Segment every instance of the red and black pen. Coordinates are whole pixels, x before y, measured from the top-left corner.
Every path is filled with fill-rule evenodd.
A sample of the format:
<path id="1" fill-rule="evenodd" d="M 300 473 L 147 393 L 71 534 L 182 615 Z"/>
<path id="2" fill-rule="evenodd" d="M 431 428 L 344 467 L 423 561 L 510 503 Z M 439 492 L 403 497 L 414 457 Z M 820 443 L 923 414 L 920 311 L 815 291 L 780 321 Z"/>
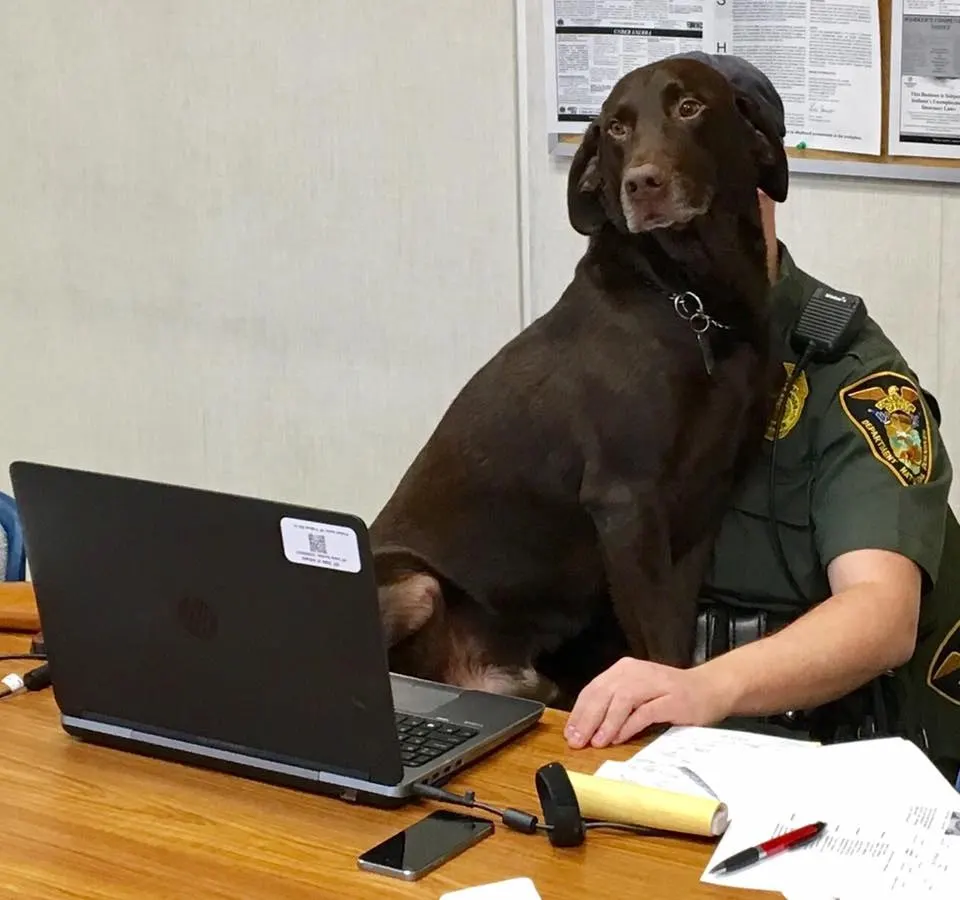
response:
<path id="1" fill-rule="evenodd" d="M 709 874 L 717 874 L 733 872 L 746 867 L 764 859 L 785 851 L 809 844 L 818 837 L 826 826 L 825 822 L 816 822 L 802 827 L 735 854 L 719 863 L 711 869 Z"/>

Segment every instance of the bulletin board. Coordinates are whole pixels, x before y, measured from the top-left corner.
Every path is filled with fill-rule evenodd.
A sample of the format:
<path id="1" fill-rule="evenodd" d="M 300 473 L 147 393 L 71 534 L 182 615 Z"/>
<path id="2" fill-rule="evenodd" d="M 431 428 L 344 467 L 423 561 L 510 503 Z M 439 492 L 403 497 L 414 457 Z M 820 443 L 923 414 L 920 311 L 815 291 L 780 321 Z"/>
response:
<path id="1" fill-rule="evenodd" d="M 805 149 L 787 148 L 791 172 L 836 176 L 885 179 L 907 181 L 951 183 L 960 184 L 960 160 L 911 156 L 896 156 L 889 153 L 890 84 L 893 7 L 892 0 L 879 0 L 879 16 L 882 72 L 881 83 L 882 98 L 881 151 L 879 156 Z M 573 156 L 581 141 L 582 134 L 553 134 L 548 136 L 551 153 L 560 157 Z"/>

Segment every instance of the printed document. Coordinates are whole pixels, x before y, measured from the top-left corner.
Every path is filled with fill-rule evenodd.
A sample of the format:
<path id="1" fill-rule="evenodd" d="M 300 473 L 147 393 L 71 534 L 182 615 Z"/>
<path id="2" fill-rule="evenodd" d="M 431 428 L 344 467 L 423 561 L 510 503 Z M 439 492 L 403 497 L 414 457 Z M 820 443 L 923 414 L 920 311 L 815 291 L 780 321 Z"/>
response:
<path id="1" fill-rule="evenodd" d="M 776 783 L 779 771 L 795 769 L 803 764 L 795 761 L 795 755 L 815 752 L 819 745 L 813 742 L 777 737 L 730 729 L 674 726 L 634 755 L 616 775 L 624 780 L 695 795 L 706 793 L 726 804 L 731 820 L 750 815 L 752 808 L 769 800 L 771 784 Z M 676 786 L 651 782 L 657 770 L 665 783 L 668 779 Z M 683 788 L 684 780 L 691 783 Z"/>
<path id="2" fill-rule="evenodd" d="M 637 784 L 656 789 L 690 796 L 719 798 L 712 788 L 690 768 L 675 766 L 653 760 L 635 758 L 627 762 L 605 761 L 593 774 L 598 777 Z"/>
<path id="3" fill-rule="evenodd" d="M 868 802 L 852 807 L 841 799 L 813 801 L 792 806 L 790 813 L 757 812 L 748 819 L 730 824 L 701 879 L 705 883 L 748 889 L 794 892 L 795 896 L 853 898 L 903 898 L 907 900 L 955 897 L 960 874 L 960 794 L 955 805 L 888 805 L 878 793 L 872 805 Z M 736 852 L 816 821 L 827 821 L 827 828 L 813 844 L 783 853 L 734 873 L 711 875 L 708 869 Z"/>
<path id="4" fill-rule="evenodd" d="M 672 54 L 696 50 L 740 55 L 758 67 L 774 84 L 784 101 L 788 146 L 874 155 L 881 153 L 881 62 L 878 0 L 845 0 L 836 3 L 793 0 L 646 0 L 543 0 L 547 131 L 553 134 L 581 134 L 598 113 L 611 88 L 627 72 Z M 942 7 L 960 6 L 960 1 L 939 3 L 903 2 Z"/>
<path id="5" fill-rule="evenodd" d="M 892 0 L 892 19 L 888 150 L 891 155 L 960 159 L 960 0 Z"/>
<path id="6" fill-rule="evenodd" d="M 788 146 L 800 145 L 812 149 L 875 155 L 881 154 L 882 88 L 879 10 L 878 0 L 845 0 L 841 2 L 775 2 L 769 0 L 729 0 L 722 4 L 710 4 L 715 8 L 705 23 L 705 45 L 709 52 L 731 53 L 749 60 L 769 77 L 784 101 Z"/>
<path id="7" fill-rule="evenodd" d="M 674 726 L 624 762 L 605 762 L 594 774 L 696 796 L 714 796 L 729 807 L 730 822 L 700 880 L 730 887 L 781 892 L 790 900 L 861 900 L 954 898 L 960 878 L 960 795 L 915 744 L 900 738 L 872 739 L 822 746 L 818 743 L 727 729 Z M 817 841 L 730 874 L 710 876 L 709 869 L 732 854 L 818 820 L 828 825 Z"/>
<path id="8" fill-rule="evenodd" d="M 701 879 L 706 883 L 786 893 L 793 900 L 927 898 L 949 897 L 960 879 L 960 795 L 914 743 L 898 738 L 884 738 L 821 746 L 785 755 L 784 746 L 768 748 L 766 762 L 759 746 L 741 754 L 742 763 L 729 754 L 724 763 L 727 781 L 719 793 L 732 792 L 731 821 Z M 828 823 L 824 833 L 811 845 L 784 853 L 739 872 L 713 876 L 708 871 L 718 862 L 743 849 L 818 820 Z M 701 765 L 706 778 L 721 779 Z"/>
<path id="9" fill-rule="evenodd" d="M 649 0 L 643 3 L 632 0 L 543 0 L 545 38 L 547 125 L 548 133 L 569 134 L 582 133 L 599 112 L 603 102 L 617 81 L 629 71 L 675 53 L 703 49 L 704 9 L 713 7 L 715 0 Z"/>

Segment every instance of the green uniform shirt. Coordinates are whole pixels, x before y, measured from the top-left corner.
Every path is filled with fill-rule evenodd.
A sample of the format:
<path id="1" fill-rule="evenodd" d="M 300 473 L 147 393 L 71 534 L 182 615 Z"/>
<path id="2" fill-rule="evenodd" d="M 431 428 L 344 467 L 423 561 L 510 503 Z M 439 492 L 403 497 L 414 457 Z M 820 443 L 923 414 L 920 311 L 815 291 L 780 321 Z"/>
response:
<path id="1" fill-rule="evenodd" d="M 927 671 L 960 615 L 960 592 L 946 589 L 958 580 L 952 573 L 960 570 L 960 544 L 947 501 L 953 470 L 934 417 L 914 373 L 878 325 L 870 317 L 840 361 L 809 365 L 791 392 L 776 451 L 776 512 L 782 544 L 793 574 L 812 605 L 831 595 L 826 569 L 831 560 L 846 552 L 869 548 L 895 551 L 915 561 L 923 573 L 924 593 L 920 640 L 915 658 L 900 674 L 913 676 L 915 700 L 952 722 L 952 756 L 960 757 L 960 645 L 956 649 L 956 669 L 946 694 L 927 685 Z M 758 607 L 803 612 L 773 547 L 768 516 L 772 426 L 760 461 L 741 488 L 723 522 L 704 588 L 705 597 Z M 789 335 L 802 307 L 820 284 L 797 267 L 782 244 L 780 277 L 773 291 L 775 324 L 781 337 L 785 377 L 799 357 L 790 346 Z M 939 666 L 950 677 L 952 661 Z M 915 691 L 917 678 L 923 685 L 920 698 Z"/>

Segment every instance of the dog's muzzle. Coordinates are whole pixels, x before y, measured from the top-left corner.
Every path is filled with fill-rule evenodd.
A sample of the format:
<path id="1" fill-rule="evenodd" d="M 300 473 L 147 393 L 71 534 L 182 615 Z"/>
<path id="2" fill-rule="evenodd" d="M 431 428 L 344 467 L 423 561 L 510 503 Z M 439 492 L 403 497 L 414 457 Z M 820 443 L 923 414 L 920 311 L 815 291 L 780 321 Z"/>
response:
<path id="1" fill-rule="evenodd" d="M 706 205 L 692 203 L 682 185 L 682 181 L 676 173 L 667 170 L 657 164 L 648 162 L 630 168 L 625 171 L 621 184 L 621 204 L 628 228 L 633 234 L 686 223 L 696 216 L 706 211 Z"/>

